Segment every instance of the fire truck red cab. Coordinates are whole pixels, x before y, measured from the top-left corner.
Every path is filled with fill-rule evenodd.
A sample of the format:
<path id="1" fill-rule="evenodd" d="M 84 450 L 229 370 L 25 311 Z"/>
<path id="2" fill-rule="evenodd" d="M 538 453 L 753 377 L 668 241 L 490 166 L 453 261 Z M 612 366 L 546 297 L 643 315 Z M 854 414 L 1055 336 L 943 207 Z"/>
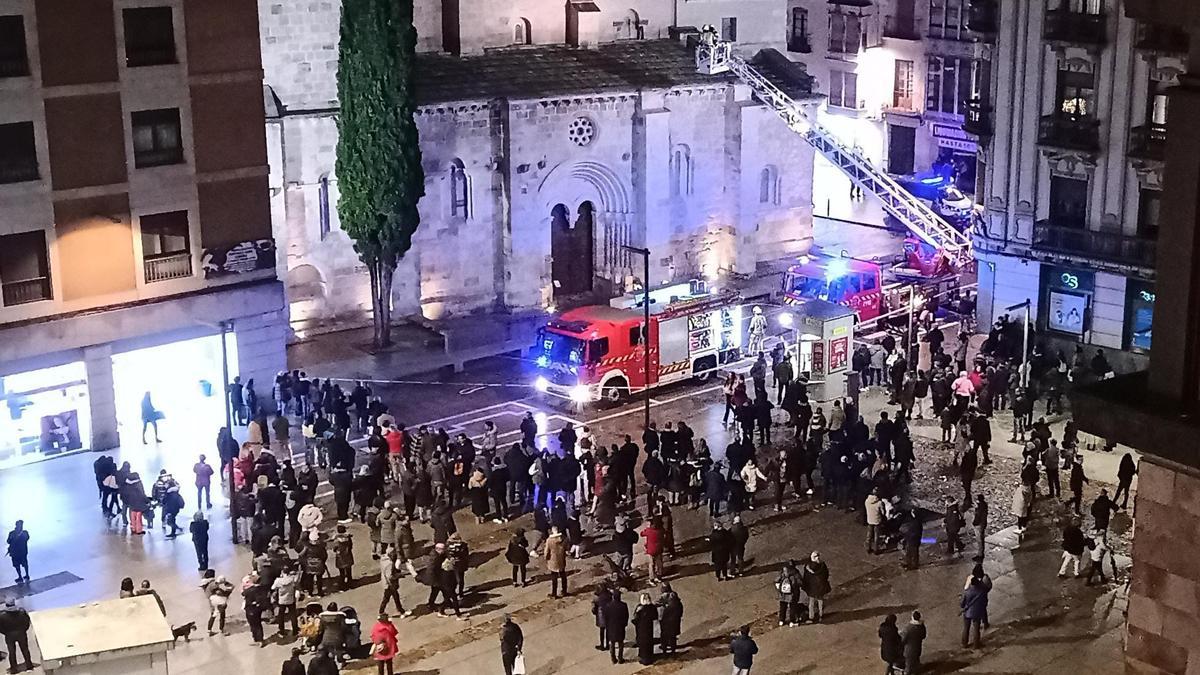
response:
<path id="1" fill-rule="evenodd" d="M 648 331 L 644 323 L 641 291 L 616 298 L 608 305 L 587 306 L 569 310 L 551 319 L 541 331 L 533 353 L 537 371 L 533 386 L 539 391 L 581 404 L 601 400 L 617 401 L 626 394 L 692 377 L 705 378 L 714 374 L 720 365 L 738 357 L 742 336 L 740 297 L 735 293 L 716 293 L 708 291 L 702 282 L 690 282 L 649 291 L 651 314 Z M 649 348 L 649 374 L 644 365 Z"/>
<path id="2" fill-rule="evenodd" d="M 854 310 L 859 320 L 868 320 L 879 316 L 883 310 L 881 274 L 880 267 L 873 263 L 845 257 L 815 256 L 801 256 L 799 264 L 791 265 L 783 277 L 783 297 L 785 304 L 798 304 L 807 300 L 818 299 L 846 306 Z"/>

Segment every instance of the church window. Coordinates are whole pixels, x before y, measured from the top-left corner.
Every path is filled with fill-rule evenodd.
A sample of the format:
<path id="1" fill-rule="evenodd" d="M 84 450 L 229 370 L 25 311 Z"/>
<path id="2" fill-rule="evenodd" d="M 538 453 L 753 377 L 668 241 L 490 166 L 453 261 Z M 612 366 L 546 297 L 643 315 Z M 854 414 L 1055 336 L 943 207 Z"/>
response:
<path id="1" fill-rule="evenodd" d="M 331 233 L 330 191 L 330 179 L 327 174 L 320 177 L 318 184 L 318 204 L 319 226 L 319 240 L 323 240 Z"/>
<path id="2" fill-rule="evenodd" d="M 515 23 L 513 31 L 513 45 L 527 45 L 532 44 L 531 27 L 530 22 L 524 18 L 518 18 Z"/>
<path id="3" fill-rule="evenodd" d="M 576 118 L 569 124 L 567 132 L 570 140 L 576 145 L 582 147 L 588 145 L 592 141 L 595 136 L 596 131 L 595 126 L 591 119 L 582 116 Z"/>
<path id="4" fill-rule="evenodd" d="M 465 166 L 461 160 L 455 158 L 450 165 L 450 196 L 451 216 L 464 219 L 470 218 L 470 178 L 465 171 Z"/>
<path id="5" fill-rule="evenodd" d="M 670 160 L 670 190 L 671 196 L 677 196 L 691 194 L 693 190 L 693 165 L 689 147 L 683 144 L 679 144 L 674 147 Z"/>
<path id="6" fill-rule="evenodd" d="M 759 200 L 761 204 L 779 205 L 781 201 L 780 195 L 781 189 L 781 184 L 778 169 L 772 165 L 768 165 L 761 170 L 760 177 L 760 191 Z"/>

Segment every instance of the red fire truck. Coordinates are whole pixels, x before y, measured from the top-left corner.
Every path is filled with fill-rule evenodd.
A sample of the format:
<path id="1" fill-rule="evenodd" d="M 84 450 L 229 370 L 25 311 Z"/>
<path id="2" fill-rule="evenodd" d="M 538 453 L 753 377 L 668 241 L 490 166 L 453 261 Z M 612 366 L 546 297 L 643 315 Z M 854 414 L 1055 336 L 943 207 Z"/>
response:
<path id="1" fill-rule="evenodd" d="M 712 376 L 720 365 L 738 358 L 742 339 L 740 295 L 733 292 L 719 293 L 708 291 L 702 282 L 693 281 L 650 291 L 650 323 L 648 331 L 644 329 L 643 293 L 639 292 L 613 299 L 610 305 L 583 306 L 554 317 L 540 332 L 533 356 L 537 367 L 534 389 L 581 404 L 601 400 L 615 402 L 630 393 L 692 377 L 702 379 Z M 649 348 L 649 377 L 644 370 L 647 343 Z"/>
<path id="2" fill-rule="evenodd" d="M 879 316 L 883 310 L 881 275 L 880 267 L 872 263 L 844 257 L 814 256 L 801 256 L 799 264 L 790 266 L 784 276 L 783 299 L 784 304 L 798 304 L 810 299 L 818 299 L 844 305 L 854 310 L 860 320 L 868 320 Z"/>

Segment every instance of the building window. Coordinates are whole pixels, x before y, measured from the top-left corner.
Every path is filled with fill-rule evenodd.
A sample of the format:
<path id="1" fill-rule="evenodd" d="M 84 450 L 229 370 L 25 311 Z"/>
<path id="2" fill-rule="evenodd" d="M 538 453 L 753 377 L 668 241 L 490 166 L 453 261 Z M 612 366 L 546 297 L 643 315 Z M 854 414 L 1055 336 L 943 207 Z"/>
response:
<path id="1" fill-rule="evenodd" d="M 514 27 L 513 42 L 514 45 L 527 45 L 532 44 L 531 25 L 528 19 L 522 18 L 518 18 L 515 23 Z"/>
<path id="2" fill-rule="evenodd" d="M 971 97 L 973 65 L 971 59 L 965 58 L 931 56 L 928 60 L 928 68 L 926 94 L 926 110 L 937 111 L 953 115 L 963 115 L 965 111 L 965 102 Z"/>
<path id="3" fill-rule="evenodd" d="M 914 89 L 914 62 L 906 60 L 896 60 L 894 66 L 894 89 L 893 106 L 898 109 L 907 110 L 915 110 Z"/>
<path id="4" fill-rule="evenodd" d="M 1103 11 L 1103 0 L 1060 0 L 1058 4 L 1060 9 L 1071 13 L 1095 15 L 1100 15 Z"/>
<path id="5" fill-rule="evenodd" d="M 19 15 L 0 16 L 0 78 L 22 77 L 30 75 L 23 18 Z"/>
<path id="6" fill-rule="evenodd" d="M 47 249 L 44 232 L 38 231 L 4 236 L 0 236 L 0 285 L 4 307 L 51 299 L 52 295 L 49 273 Z"/>
<path id="7" fill-rule="evenodd" d="M 965 0 L 930 0 L 929 19 L 930 36 L 947 39 L 961 39 L 967 32 L 966 22 L 968 17 L 968 12 L 965 6 Z"/>
<path id="8" fill-rule="evenodd" d="M 829 14 L 830 30 L 829 51 L 834 53 L 849 54 L 854 54 L 859 52 L 862 44 L 863 36 L 861 28 L 861 17 L 857 14 L 835 11 Z"/>
<path id="9" fill-rule="evenodd" d="M 451 217 L 465 219 L 470 217 L 470 178 L 465 171 L 465 166 L 461 160 L 455 159 L 451 162 L 449 171 L 451 204 Z"/>
<path id="10" fill-rule="evenodd" d="M 188 215 L 186 211 L 175 211 L 139 216 L 145 279 L 147 283 L 192 276 L 192 272 Z"/>
<path id="11" fill-rule="evenodd" d="M 854 72 L 834 70 L 830 70 L 829 102 L 829 106 L 853 109 L 860 108 L 857 96 L 857 76 Z"/>
<path id="12" fill-rule="evenodd" d="M 1168 99 L 1167 90 L 1170 84 L 1157 80 L 1151 80 L 1148 90 L 1146 120 L 1148 125 L 1166 126 L 1168 114 Z"/>
<path id="13" fill-rule="evenodd" d="M 1085 230 L 1086 224 L 1089 183 L 1086 179 L 1061 176 L 1052 176 L 1050 184 L 1050 195 L 1049 214 L 1051 225 Z"/>
<path id="14" fill-rule="evenodd" d="M 721 40 L 727 40 L 731 42 L 737 42 L 738 38 L 738 17 L 721 17 Z"/>
<path id="15" fill-rule="evenodd" d="M 1095 79 L 1093 73 L 1058 70 L 1057 91 L 1059 104 L 1056 112 L 1063 115 L 1084 117 L 1093 115 L 1095 99 Z"/>
<path id="16" fill-rule="evenodd" d="M 570 140 L 576 145 L 580 147 L 584 147 L 591 143 L 595 136 L 596 130 L 594 122 L 588 117 L 581 116 L 574 119 L 568 126 L 567 134 Z"/>
<path id="17" fill-rule="evenodd" d="M 1124 338 L 1124 348 L 1140 352 L 1147 352 L 1151 349 L 1152 335 L 1152 322 L 1156 295 L 1153 283 L 1129 278 L 1126 285 L 1126 310 Z"/>
<path id="18" fill-rule="evenodd" d="M 791 8 L 790 26 L 790 30 L 788 42 L 788 50 L 803 53 L 807 53 L 811 52 L 811 47 L 809 41 L 808 18 L 808 12 L 806 8 L 798 6 Z"/>
<path id="19" fill-rule="evenodd" d="M 761 204 L 768 204 L 778 206 L 781 202 L 781 183 L 778 170 L 775 166 L 770 165 L 762 169 L 760 176 L 760 189 L 759 200 Z"/>
<path id="20" fill-rule="evenodd" d="M 13 183 L 37 180 L 39 176 L 33 122 L 0 124 L 0 183 Z"/>
<path id="21" fill-rule="evenodd" d="M 172 12 L 171 7 L 138 7 L 123 10 L 124 37 L 127 67 L 135 67 L 172 64 L 177 62 Z"/>
<path id="22" fill-rule="evenodd" d="M 322 175 L 318 181 L 318 205 L 319 227 L 319 237 L 323 242 L 331 231 L 330 192 L 330 180 L 328 175 Z"/>
<path id="23" fill-rule="evenodd" d="M 1158 190 L 1142 188 L 1139 194 L 1139 201 L 1137 227 L 1138 236 L 1149 239 L 1157 239 L 1159 229 L 1161 200 L 1161 192 Z"/>
<path id="24" fill-rule="evenodd" d="M 183 163 L 183 155 L 179 113 L 178 109 L 159 109 L 136 112 L 131 114 L 135 163 L 136 168 L 141 168 Z"/>
<path id="25" fill-rule="evenodd" d="M 692 193 L 693 166 L 689 146 L 682 144 L 677 144 L 673 150 L 670 161 L 670 192 L 671 196 L 687 195 Z"/>

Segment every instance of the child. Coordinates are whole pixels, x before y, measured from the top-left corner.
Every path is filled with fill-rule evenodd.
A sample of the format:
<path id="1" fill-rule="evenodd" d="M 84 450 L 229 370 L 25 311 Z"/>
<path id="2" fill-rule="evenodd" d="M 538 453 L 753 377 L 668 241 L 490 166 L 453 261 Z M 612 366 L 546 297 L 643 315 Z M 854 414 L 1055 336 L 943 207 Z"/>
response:
<path id="1" fill-rule="evenodd" d="M 345 525 L 338 525 L 334 542 L 335 565 L 339 571 L 342 590 L 349 590 L 352 579 L 352 569 L 354 564 L 352 536 L 348 533 Z"/>

